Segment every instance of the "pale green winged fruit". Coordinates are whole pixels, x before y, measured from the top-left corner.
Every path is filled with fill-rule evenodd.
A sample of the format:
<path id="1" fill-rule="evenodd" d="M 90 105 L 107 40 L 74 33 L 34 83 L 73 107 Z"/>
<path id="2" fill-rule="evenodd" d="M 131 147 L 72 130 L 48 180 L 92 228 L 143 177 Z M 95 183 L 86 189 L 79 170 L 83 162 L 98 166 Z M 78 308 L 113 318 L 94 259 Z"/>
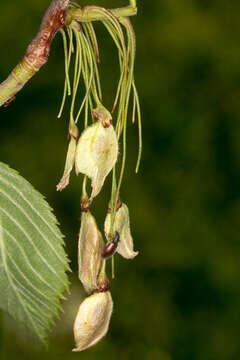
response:
<path id="1" fill-rule="evenodd" d="M 94 345 L 103 338 L 106 334 L 108 330 L 111 316 L 113 308 L 113 303 L 110 291 L 95 293 L 88 297 L 82 302 L 80 306 L 75 320 L 74 327 L 74 335 L 76 346 L 76 348 L 72 350 L 75 352 L 84 350 Z"/>
<path id="2" fill-rule="evenodd" d="M 118 244 L 116 252 L 120 254 L 122 256 L 127 259 L 132 259 L 137 256 L 139 252 L 138 251 L 134 251 L 134 246 L 133 239 L 131 235 L 130 227 L 129 212 L 128 208 L 126 204 L 122 203 L 121 207 L 117 210 L 114 224 L 113 228 L 114 232 L 116 231 L 118 232 L 120 236 L 120 240 Z M 105 220 L 104 227 L 105 234 L 108 239 L 112 238 L 110 233 L 111 229 L 111 213 L 108 213 Z"/>
<path id="3" fill-rule="evenodd" d="M 98 288 L 98 283 L 97 279 L 100 272 L 101 267 L 103 259 L 101 255 L 104 247 L 104 242 L 101 234 L 97 226 L 95 219 L 92 215 L 89 210 L 86 212 L 82 212 L 81 221 L 81 226 L 79 235 L 78 252 L 79 278 L 87 292 L 90 293 Z"/>
<path id="4" fill-rule="evenodd" d="M 111 115 L 104 107 L 99 107 L 92 112 L 97 119 L 97 122 L 85 129 L 80 138 L 77 145 L 75 161 L 76 173 L 82 173 L 88 176 L 92 182 L 92 190 L 91 199 L 98 195 L 104 183 L 105 179 L 116 163 L 118 154 L 118 143 L 117 136 L 113 127 L 111 124 L 112 120 Z"/>
<path id="5" fill-rule="evenodd" d="M 69 184 L 70 174 L 74 165 L 75 160 L 75 156 L 77 144 L 79 133 L 78 129 L 76 125 L 74 125 L 71 130 L 69 130 L 70 141 L 68 147 L 67 155 L 65 165 L 63 176 L 57 186 L 57 191 L 61 191 Z"/>

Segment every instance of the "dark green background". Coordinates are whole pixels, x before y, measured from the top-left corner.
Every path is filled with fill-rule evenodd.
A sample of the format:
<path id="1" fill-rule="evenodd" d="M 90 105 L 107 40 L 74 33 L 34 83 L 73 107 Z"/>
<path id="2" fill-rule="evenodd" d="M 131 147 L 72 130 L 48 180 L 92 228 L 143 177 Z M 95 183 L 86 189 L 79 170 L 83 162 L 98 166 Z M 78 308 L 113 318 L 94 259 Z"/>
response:
<path id="1" fill-rule="evenodd" d="M 65 159 L 67 143 L 66 139 L 68 116 L 66 111 L 63 120 L 58 120 L 56 116 L 61 98 L 64 76 L 61 38 L 59 34 L 54 41 L 48 63 L 19 94 L 16 101 L 7 108 L 0 109 L 0 160 L 15 168 L 46 196 L 60 221 L 72 267 L 72 295 L 65 304 L 65 314 L 50 337 L 48 353 L 38 347 L 17 324 L 6 315 L 2 315 L 0 334 L 0 360 L 61 359 L 88 359 L 205 360 L 236 360 L 240 358 L 240 244 L 239 240 L 240 194 L 239 186 L 240 182 L 240 2 L 232 0 L 138 0 L 139 14 L 133 21 L 137 36 L 136 80 L 141 100 L 143 115 L 144 150 L 141 171 L 137 177 L 134 173 L 137 150 L 137 129 L 130 126 L 128 134 L 128 162 L 121 196 L 130 208 L 132 232 L 140 254 L 134 261 L 128 261 L 116 256 L 116 279 L 112 283 L 112 293 L 115 307 L 109 332 L 105 339 L 95 347 L 80 354 L 71 354 L 73 344 L 72 321 L 84 293 L 77 279 L 77 237 L 79 222 L 80 179 L 73 176 L 69 187 L 60 194 L 54 189 L 61 175 Z M 37 31 L 43 13 L 49 0 L 0 1 L 0 80 L 4 79 L 24 53 L 26 47 Z M 99 39 L 102 57 L 101 71 L 103 79 L 105 103 L 110 106 L 115 83 L 116 63 L 111 42 L 98 24 Z M 102 229 L 109 193 L 108 185 L 95 202 L 93 210 Z M 108 7 L 120 7 L 127 3 L 123 1 L 106 1 L 84 1 L 81 5 L 96 4 Z"/>

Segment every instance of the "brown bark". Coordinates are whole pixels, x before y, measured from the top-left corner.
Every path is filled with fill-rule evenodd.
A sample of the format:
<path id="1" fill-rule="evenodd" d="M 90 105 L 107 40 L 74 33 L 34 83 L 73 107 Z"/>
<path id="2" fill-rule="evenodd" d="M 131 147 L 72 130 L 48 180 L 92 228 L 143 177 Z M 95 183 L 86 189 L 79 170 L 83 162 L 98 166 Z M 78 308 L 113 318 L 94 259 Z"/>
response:
<path id="1" fill-rule="evenodd" d="M 52 0 L 52 1 L 44 16 L 41 24 L 40 29 L 37 35 L 28 47 L 25 57 L 29 66 L 34 68 L 35 70 L 39 70 L 41 66 L 47 62 L 48 57 L 51 43 L 55 35 L 60 28 L 64 26 L 67 15 L 67 11 L 69 0 Z"/>

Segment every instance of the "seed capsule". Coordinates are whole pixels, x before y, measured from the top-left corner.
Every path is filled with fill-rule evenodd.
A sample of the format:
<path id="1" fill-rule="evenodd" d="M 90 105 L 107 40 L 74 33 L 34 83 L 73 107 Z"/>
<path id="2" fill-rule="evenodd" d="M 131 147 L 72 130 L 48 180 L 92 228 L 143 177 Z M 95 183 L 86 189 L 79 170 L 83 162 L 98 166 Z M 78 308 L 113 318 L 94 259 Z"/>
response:
<path id="1" fill-rule="evenodd" d="M 134 248 L 133 239 L 131 235 L 130 228 L 129 213 L 127 205 L 123 203 L 121 207 L 117 210 L 114 225 L 114 231 L 118 232 L 120 237 L 120 240 L 116 249 L 116 252 L 120 254 L 122 256 L 127 259 L 132 259 L 139 254 L 138 253 L 137 250 L 135 253 Z M 108 213 L 105 220 L 104 229 L 106 237 L 108 238 L 110 237 L 111 219 L 111 213 Z"/>
<path id="2" fill-rule="evenodd" d="M 91 199 L 99 194 L 104 183 L 105 179 L 116 163 L 118 154 L 118 142 L 116 133 L 108 118 L 103 119 L 101 114 L 101 120 L 88 127 L 82 134 L 78 142 L 75 161 L 76 173 L 82 173 L 88 176 L 92 182 L 92 190 Z M 96 115 L 97 110 L 96 108 L 95 113 Z"/>
<path id="3" fill-rule="evenodd" d="M 87 212 L 83 212 L 81 218 L 81 225 L 79 237 L 78 253 L 79 273 L 79 278 L 83 285 L 85 289 L 88 293 L 93 291 L 98 288 L 98 281 L 97 281 L 103 260 L 101 255 L 104 247 L 104 242 L 101 234 L 97 227 L 96 221 L 89 211 Z"/>
<path id="4" fill-rule="evenodd" d="M 75 156 L 77 144 L 78 136 L 79 132 L 77 126 L 74 126 L 69 134 L 71 138 L 69 143 L 65 166 L 63 175 L 60 181 L 57 186 L 57 191 L 62 191 L 69 183 L 70 174 L 74 165 L 75 160 Z"/>
<path id="5" fill-rule="evenodd" d="M 111 257 L 116 252 L 120 238 L 120 236 L 118 232 L 116 230 L 113 240 L 107 244 L 104 248 L 102 253 L 102 257 L 106 259 L 107 258 Z"/>
<path id="6" fill-rule="evenodd" d="M 76 346 L 76 348 L 72 350 L 75 352 L 84 350 L 94 345 L 105 336 L 108 330 L 113 307 L 113 303 L 111 295 L 109 291 L 104 292 L 99 292 L 92 295 L 88 297 L 82 302 L 80 306 L 75 320 L 74 327 L 74 335 Z"/>

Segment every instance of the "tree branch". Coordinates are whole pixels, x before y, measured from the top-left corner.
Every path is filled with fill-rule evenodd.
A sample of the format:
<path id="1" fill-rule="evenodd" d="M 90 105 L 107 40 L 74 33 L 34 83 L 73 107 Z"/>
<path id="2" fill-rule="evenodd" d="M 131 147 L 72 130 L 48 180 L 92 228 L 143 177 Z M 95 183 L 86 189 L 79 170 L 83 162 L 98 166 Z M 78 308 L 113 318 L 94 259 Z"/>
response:
<path id="1" fill-rule="evenodd" d="M 38 33 L 28 47 L 25 55 L 18 65 L 13 70 L 9 76 L 0 86 L 0 107 L 16 96 L 17 92 L 19 92 L 26 83 L 47 61 L 52 40 L 57 32 L 65 23 L 69 1 L 70 0 L 52 0 L 52 1 L 44 16 Z"/>
<path id="2" fill-rule="evenodd" d="M 94 10 L 94 6 L 88 6 L 84 8 L 68 8 L 70 0 L 52 0 L 52 1 L 44 16 L 38 33 L 28 47 L 25 55 L 18 65 L 13 70 L 6 80 L 0 84 L 0 107 L 3 105 L 7 106 L 11 101 L 15 99 L 16 95 L 23 87 L 47 61 L 52 41 L 56 33 L 65 25 L 69 25 L 72 21 L 76 20 L 80 22 L 94 21 L 97 20 L 104 20 L 104 17 L 97 16 Z M 110 10 L 116 17 L 129 16 L 135 15 L 137 11 L 136 7 L 129 6 L 122 8 Z"/>
<path id="3" fill-rule="evenodd" d="M 53 0 L 51 3 L 44 16 L 41 24 L 40 29 L 37 35 L 28 47 L 26 54 L 26 58 L 31 67 L 38 70 L 43 64 L 45 64 L 48 58 L 51 43 L 57 31 L 63 26 L 64 26 L 67 14 L 67 10 L 69 2 L 69 0 Z"/>

